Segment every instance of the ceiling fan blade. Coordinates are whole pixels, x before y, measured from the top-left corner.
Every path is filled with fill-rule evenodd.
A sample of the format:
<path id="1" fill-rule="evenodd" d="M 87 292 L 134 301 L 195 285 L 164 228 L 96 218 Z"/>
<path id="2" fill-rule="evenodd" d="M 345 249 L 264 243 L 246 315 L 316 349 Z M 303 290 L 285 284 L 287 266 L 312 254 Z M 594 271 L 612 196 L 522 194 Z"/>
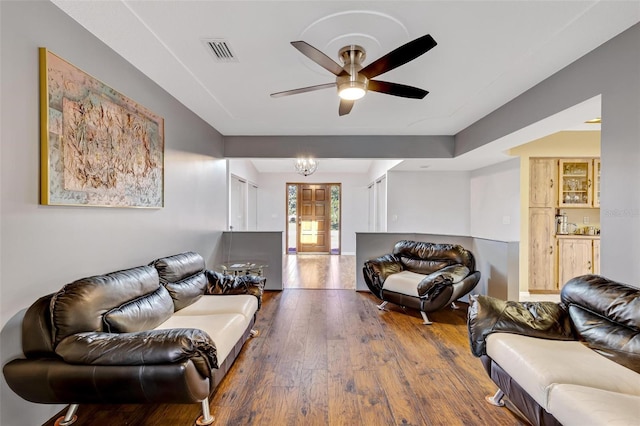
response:
<path id="1" fill-rule="evenodd" d="M 309 58 L 324 68 L 337 76 L 346 74 L 342 66 L 341 66 L 322 52 L 314 47 L 303 41 L 295 41 L 290 43 L 302 53 Z"/>
<path id="2" fill-rule="evenodd" d="M 352 109 L 355 102 L 356 101 L 350 100 L 348 100 L 340 99 L 339 112 L 339 116 L 342 116 L 348 114 Z"/>
<path id="3" fill-rule="evenodd" d="M 363 68 L 359 73 L 364 75 L 370 79 L 396 68 L 412 60 L 425 53 L 437 45 L 436 41 L 428 34 L 405 44 L 392 51 Z"/>
<path id="4" fill-rule="evenodd" d="M 370 80 L 368 84 L 368 90 L 400 97 L 418 99 L 423 99 L 429 92 L 425 90 L 411 86 L 395 83 L 376 80 Z"/>
<path id="5" fill-rule="evenodd" d="M 325 84 L 311 86 L 279 92 L 273 93 L 270 96 L 275 98 L 303 93 L 324 89 L 329 88 L 335 88 L 337 84 L 333 83 L 329 83 Z"/>

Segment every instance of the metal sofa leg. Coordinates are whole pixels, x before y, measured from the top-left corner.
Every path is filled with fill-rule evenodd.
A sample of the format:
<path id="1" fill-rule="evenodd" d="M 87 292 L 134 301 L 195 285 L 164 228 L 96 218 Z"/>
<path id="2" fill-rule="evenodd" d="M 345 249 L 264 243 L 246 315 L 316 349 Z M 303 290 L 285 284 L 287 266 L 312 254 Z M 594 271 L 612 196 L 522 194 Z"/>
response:
<path id="1" fill-rule="evenodd" d="M 202 414 L 196 421 L 196 425 L 199 426 L 211 425 L 215 420 L 214 416 L 211 415 L 209 405 L 209 401 L 207 397 L 201 402 L 202 408 Z"/>
<path id="2" fill-rule="evenodd" d="M 485 400 L 491 404 L 495 406 L 501 407 L 504 406 L 503 398 L 504 396 L 504 392 L 500 389 L 498 389 L 494 395 L 485 397 Z"/>
<path id="3" fill-rule="evenodd" d="M 77 419 L 76 412 L 80 404 L 70 404 L 65 416 L 62 416 L 57 419 L 54 424 L 56 426 L 68 426 L 74 423 Z"/>
<path id="4" fill-rule="evenodd" d="M 250 336 L 253 337 L 257 337 L 259 334 L 260 333 L 259 330 L 255 329 L 251 329 L 250 332 Z"/>
<path id="5" fill-rule="evenodd" d="M 384 310 L 386 305 L 388 304 L 388 301 L 384 301 L 379 305 L 377 305 L 377 308 L 381 310 Z"/>
<path id="6" fill-rule="evenodd" d="M 427 315 L 424 311 L 420 311 L 421 314 L 424 321 L 423 324 L 426 325 L 431 325 L 432 323 L 432 321 L 430 321 Z"/>
<path id="7" fill-rule="evenodd" d="M 451 309 L 457 310 L 460 309 L 458 305 L 456 305 L 455 301 L 451 303 Z"/>

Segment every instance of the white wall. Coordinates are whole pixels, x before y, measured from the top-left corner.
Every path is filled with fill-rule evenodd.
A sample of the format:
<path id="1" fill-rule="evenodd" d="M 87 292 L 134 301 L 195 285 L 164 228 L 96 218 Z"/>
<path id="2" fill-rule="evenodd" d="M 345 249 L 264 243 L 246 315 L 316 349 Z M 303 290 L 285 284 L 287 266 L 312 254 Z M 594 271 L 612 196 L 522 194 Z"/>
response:
<path id="1" fill-rule="evenodd" d="M 247 195 L 248 189 L 246 180 L 235 175 L 231 175 L 229 181 L 229 230 L 243 231 L 247 231 L 247 217 L 248 213 L 247 206 Z"/>
<path id="2" fill-rule="evenodd" d="M 388 171 L 387 176 L 387 232 L 412 232 L 467 236 L 504 241 L 519 241 L 520 212 L 519 199 L 519 161 L 515 159 L 471 172 L 426 172 Z M 329 182 L 342 184 L 342 254 L 355 253 L 355 232 L 369 232 L 369 174 L 338 174 L 318 172 L 306 178 L 294 173 L 263 173 L 258 175 L 257 182 L 260 188 L 258 195 L 258 231 L 285 231 L 286 183 L 304 182 L 309 183 Z M 505 216 L 509 217 L 510 224 L 502 223 Z"/>
<path id="3" fill-rule="evenodd" d="M 388 170 L 402 162 L 402 160 L 373 160 L 369 168 L 368 173 L 368 177 L 369 183 L 373 183 L 376 180 L 385 175 Z"/>
<path id="4" fill-rule="evenodd" d="M 246 159 L 229 159 L 228 162 L 229 173 L 238 176 L 242 177 L 248 181 L 248 182 L 257 183 L 259 179 L 259 173 L 251 161 Z"/>
<path id="5" fill-rule="evenodd" d="M 1 175 L 0 354 L 2 364 L 21 355 L 20 323 L 25 309 L 39 297 L 58 290 L 65 284 L 78 278 L 146 264 L 156 258 L 188 250 L 200 252 L 212 266 L 221 232 L 226 222 L 226 161 L 222 159 L 222 136 L 49 2 L 4 2 L 0 3 L 1 26 L 1 110 L 2 126 L 0 130 Z M 165 207 L 161 209 L 137 209 L 47 206 L 39 205 L 39 132 L 38 49 L 42 45 L 122 93 L 165 118 Z M 61 405 L 34 404 L 24 401 L 11 391 L 1 377 L 1 425 L 10 426 L 42 424 L 61 409 Z"/>
<path id="6" fill-rule="evenodd" d="M 520 161 L 516 158 L 499 164 L 472 171 L 470 181 L 470 233 L 473 237 L 505 241 L 520 241 Z"/>
<path id="7" fill-rule="evenodd" d="M 387 232 L 414 232 L 421 233 L 470 236 L 469 220 L 470 198 L 470 177 L 469 172 L 425 172 L 388 171 L 387 176 Z"/>
<path id="8" fill-rule="evenodd" d="M 260 189 L 258 193 L 258 231 L 285 231 L 286 209 L 286 183 L 342 183 L 342 222 L 341 227 L 342 233 L 341 250 L 343 254 L 355 254 L 355 233 L 367 231 L 368 223 L 368 207 L 367 178 L 366 174 L 345 173 L 341 174 L 335 173 L 325 173 L 317 172 L 310 176 L 304 177 L 295 173 L 261 173 L 258 184 Z M 282 238 L 287 238 L 284 233 Z M 283 248 L 287 245 L 283 243 Z"/>

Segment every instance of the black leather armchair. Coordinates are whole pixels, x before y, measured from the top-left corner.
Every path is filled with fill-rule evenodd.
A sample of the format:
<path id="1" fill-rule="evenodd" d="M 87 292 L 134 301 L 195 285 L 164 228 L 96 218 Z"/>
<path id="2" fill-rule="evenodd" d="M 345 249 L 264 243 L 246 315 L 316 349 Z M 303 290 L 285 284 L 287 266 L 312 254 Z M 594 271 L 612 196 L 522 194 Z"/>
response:
<path id="1" fill-rule="evenodd" d="M 402 240 L 396 243 L 392 253 L 365 262 L 363 269 L 364 279 L 371 292 L 384 302 L 377 307 L 382 310 L 389 302 L 419 310 L 424 320 L 424 324 L 431 324 L 427 314 L 449 305 L 456 307 L 454 302 L 471 291 L 479 282 L 480 272 L 475 270 L 475 261 L 472 253 L 459 245 Z"/>

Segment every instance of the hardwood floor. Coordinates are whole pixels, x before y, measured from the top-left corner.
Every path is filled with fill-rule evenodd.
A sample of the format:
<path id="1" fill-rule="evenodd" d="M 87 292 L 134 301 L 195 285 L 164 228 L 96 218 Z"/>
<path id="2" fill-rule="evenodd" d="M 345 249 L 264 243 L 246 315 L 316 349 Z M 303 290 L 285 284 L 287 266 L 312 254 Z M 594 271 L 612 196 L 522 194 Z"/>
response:
<path id="1" fill-rule="evenodd" d="M 370 293 L 331 289 L 314 290 L 287 289 L 267 292 L 255 326 L 261 333 L 247 342 L 229 373 L 221 383 L 211 400 L 211 410 L 216 419 L 214 425 L 523 425 L 507 408 L 494 407 L 484 401 L 484 396 L 495 392 L 495 386 L 486 375 L 479 360 L 470 353 L 466 325 L 466 304 L 459 310 L 444 309 L 429 316 L 435 321 L 432 326 L 422 325 L 419 312 L 392 306 L 386 311 L 379 311 L 375 306 L 378 301 Z M 192 425 L 199 414 L 199 405 L 164 405 L 80 405 L 77 425 Z"/>
<path id="2" fill-rule="evenodd" d="M 314 289 L 350 289 L 355 290 L 356 286 L 355 279 L 355 255 L 334 255 L 312 254 L 301 254 L 297 255 L 285 255 L 283 261 L 283 288 Z"/>

